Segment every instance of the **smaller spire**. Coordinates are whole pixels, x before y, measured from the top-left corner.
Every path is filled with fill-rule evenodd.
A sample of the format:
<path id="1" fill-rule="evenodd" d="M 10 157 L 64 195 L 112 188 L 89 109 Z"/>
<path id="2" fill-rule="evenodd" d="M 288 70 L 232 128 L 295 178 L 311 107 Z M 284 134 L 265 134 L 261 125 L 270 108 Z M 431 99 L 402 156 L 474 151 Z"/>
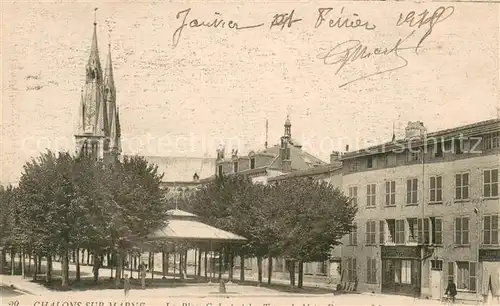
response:
<path id="1" fill-rule="evenodd" d="M 291 124 L 290 119 L 288 114 L 287 117 L 287 118 L 284 125 L 285 129 L 285 136 L 286 136 L 290 138 L 291 136 Z"/>
<path id="2" fill-rule="evenodd" d="M 93 23 L 95 27 L 97 24 L 97 20 L 96 13 L 98 9 L 96 6 L 94 9 L 94 23 Z"/>

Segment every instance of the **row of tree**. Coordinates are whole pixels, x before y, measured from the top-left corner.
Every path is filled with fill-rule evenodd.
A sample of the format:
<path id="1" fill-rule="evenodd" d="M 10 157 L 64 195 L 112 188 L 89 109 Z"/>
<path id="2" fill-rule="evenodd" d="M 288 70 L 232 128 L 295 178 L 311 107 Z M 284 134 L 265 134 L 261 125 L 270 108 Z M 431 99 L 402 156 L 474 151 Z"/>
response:
<path id="1" fill-rule="evenodd" d="M 69 285 L 69 256 L 74 250 L 78 256 L 80 249 L 88 250 L 95 258 L 102 258 L 107 254 L 113 254 L 117 262 L 123 261 L 124 254 L 134 247 L 136 242 L 158 227 L 167 224 L 167 208 L 160 185 L 162 178 L 156 167 L 140 157 L 125 157 L 123 161 L 112 165 L 107 165 L 85 157 L 74 157 L 68 153 L 53 153 L 49 151 L 25 164 L 18 187 L 14 188 L 10 186 L 0 190 L 1 219 L 0 242 L 2 253 L 0 264 L 4 266 L 7 250 L 12 256 L 17 253 L 22 259 L 26 253 L 34 257 L 35 271 L 39 270 L 40 257 L 47 260 L 47 280 L 50 281 L 53 256 L 62 258 L 62 286 Z M 99 260 L 94 265 L 94 278 L 98 278 Z M 116 274 L 121 275 L 122 264 L 118 264 Z M 79 279 L 79 260 L 77 260 L 77 279 Z"/>
<path id="2" fill-rule="evenodd" d="M 291 285 L 295 286 L 295 276 L 298 272 L 298 286 L 302 288 L 303 272 L 303 264 L 307 262 L 324 261 L 330 258 L 332 248 L 339 244 L 342 237 L 350 231 L 357 208 L 340 190 L 327 182 L 310 178 L 296 178 L 288 179 L 272 184 L 255 184 L 249 179 L 241 176 L 234 175 L 226 177 L 220 177 L 181 198 L 181 207 L 200 216 L 204 222 L 214 226 L 240 235 L 248 239 L 245 243 L 233 248 L 228 257 L 230 272 L 232 276 L 234 252 L 240 256 L 240 278 L 244 280 L 244 257 L 257 257 L 258 271 L 258 280 L 262 283 L 262 260 L 268 258 L 268 282 L 271 282 L 273 258 L 285 258 Z M 294 270 L 297 265 L 299 271 Z"/>
<path id="3" fill-rule="evenodd" d="M 48 152 L 26 163 L 17 188 L 10 187 L 0 189 L 0 246 L 2 250 L 1 266 L 5 263 L 6 251 L 11 252 L 11 261 L 14 254 L 34 256 L 34 271 L 39 270 L 40 258 L 46 259 L 48 282 L 54 255 L 62 259 L 62 286 L 69 284 L 69 254 L 76 254 L 76 279 L 79 280 L 79 255 L 82 248 L 93 254 L 94 278 L 97 282 L 99 268 L 105 255 L 116 265 L 116 280 L 119 285 L 125 254 L 131 254 L 137 244 L 147 240 L 147 235 L 168 223 L 168 209 L 178 204 L 180 208 L 196 214 L 206 223 L 248 238 L 244 243 L 222 248 L 226 254 L 225 258 L 232 274 L 235 254 L 240 257 L 241 279 L 244 279 L 244 257 L 257 257 L 259 279 L 262 283 L 262 261 L 267 258 L 269 262 L 269 282 L 271 281 L 272 259 L 277 257 L 286 259 L 291 283 L 295 286 L 296 264 L 299 268 L 298 285 L 302 287 L 303 263 L 328 260 L 333 246 L 338 245 L 341 238 L 350 231 L 357 208 L 343 193 L 329 183 L 309 178 L 297 178 L 284 180 L 277 184 L 255 184 L 248 178 L 236 175 L 218 177 L 195 191 L 179 198 L 166 198 L 161 186 L 162 176 L 155 165 L 150 164 L 142 157 L 126 157 L 121 161 L 111 165 L 82 157 L 75 157 L 67 153 L 56 153 Z M 200 272 L 201 252 L 205 252 L 205 264 L 209 250 L 206 246 L 198 251 L 198 276 Z"/>

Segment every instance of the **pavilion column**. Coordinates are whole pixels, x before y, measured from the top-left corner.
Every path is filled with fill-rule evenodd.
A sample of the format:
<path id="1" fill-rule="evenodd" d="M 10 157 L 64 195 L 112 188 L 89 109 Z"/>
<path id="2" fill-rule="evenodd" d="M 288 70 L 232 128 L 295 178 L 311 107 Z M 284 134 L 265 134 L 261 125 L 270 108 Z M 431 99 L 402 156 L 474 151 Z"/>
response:
<path id="1" fill-rule="evenodd" d="M 208 264 L 207 263 L 208 261 L 207 256 L 208 258 L 207 250 L 205 250 L 204 253 L 204 276 L 206 281 L 208 277 L 207 272 L 208 266 L 207 268 Z"/>
<path id="2" fill-rule="evenodd" d="M 166 279 L 166 274 L 165 267 L 166 269 L 165 260 L 165 255 L 166 255 L 164 251 L 162 251 L 162 272 L 163 276 L 162 279 Z"/>
<path id="3" fill-rule="evenodd" d="M 197 274 L 196 272 L 194 273 L 198 275 L 196 276 L 201 276 L 201 252 L 202 252 L 201 248 L 198 248 L 198 261 Z"/>
<path id="4" fill-rule="evenodd" d="M 198 250 L 195 246 L 194 251 L 194 276 L 198 275 L 197 274 L 197 256 Z"/>
<path id="5" fill-rule="evenodd" d="M 209 245 L 210 259 L 210 274 L 209 283 L 212 283 L 212 279 L 214 271 L 215 270 L 213 266 L 213 258 L 212 243 L 213 242 L 209 241 Z"/>
<path id="6" fill-rule="evenodd" d="M 173 255 L 174 253 L 173 264 L 173 271 L 174 281 L 176 278 L 176 255 L 177 255 L 174 249 Z"/>
<path id="7" fill-rule="evenodd" d="M 169 270 L 169 269 L 170 253 L 168 252 L 166 252 L 166 264 L 165 269 L 167 277 L 168 276 Z"/>

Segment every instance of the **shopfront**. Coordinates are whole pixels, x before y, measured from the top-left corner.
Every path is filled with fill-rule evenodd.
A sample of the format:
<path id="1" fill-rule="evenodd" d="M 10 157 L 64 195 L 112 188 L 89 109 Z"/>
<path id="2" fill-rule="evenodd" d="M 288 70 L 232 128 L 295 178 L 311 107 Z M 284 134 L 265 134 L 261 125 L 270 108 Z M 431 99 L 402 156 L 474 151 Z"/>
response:
<path id="1" fill-rule="evenodd" d="M 381 254 L 382 264 L 382 293 L 388 293 L 415 296 L 420 296 L 421 282 L 420 283 L 421 272 L 420 250 L 418 247 L 408 246 L 382 246 Z"/>
<path id="2" fill-rule="evenodd" d="M 479 260 L 482 267 L 481 269 L 482 273 L 481 278 L 481 293 L 485 298 L 489 300 L 493 299 L 496 300 L 500 295 L 500 249 L 479 249 Z"/>

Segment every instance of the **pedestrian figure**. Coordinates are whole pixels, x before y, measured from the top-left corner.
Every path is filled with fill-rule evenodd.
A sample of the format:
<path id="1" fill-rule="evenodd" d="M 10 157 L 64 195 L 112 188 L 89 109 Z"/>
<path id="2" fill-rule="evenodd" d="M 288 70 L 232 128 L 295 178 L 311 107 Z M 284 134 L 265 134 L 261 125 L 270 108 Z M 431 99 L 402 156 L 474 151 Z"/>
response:
<path id="1" fill-rule="evenodd" d="M 140 271 L 141 285 L 142 289 L 145 289 L 146 285 L 145 283 L 146 275 L 146 266 L 143 261 L 140 267 Z"/>
<path id="2" fill-rule="evenodd" d="M 124 291 L 125 297 L 129 297 L 128 296 L 130 289 L 130 279 L 128 278 L 128 274 L 125 274 L 124 277 Z"/>
<path id="3" fill-rule="evenodd" d="M 455 303 L 455 298 L 457 294 L 456 286 L 453 281 L 454 280 L 450 279 L 447 287 L 445 293 L 445 295 L 448 295 L 451 299 L 452 303 Z"/>

